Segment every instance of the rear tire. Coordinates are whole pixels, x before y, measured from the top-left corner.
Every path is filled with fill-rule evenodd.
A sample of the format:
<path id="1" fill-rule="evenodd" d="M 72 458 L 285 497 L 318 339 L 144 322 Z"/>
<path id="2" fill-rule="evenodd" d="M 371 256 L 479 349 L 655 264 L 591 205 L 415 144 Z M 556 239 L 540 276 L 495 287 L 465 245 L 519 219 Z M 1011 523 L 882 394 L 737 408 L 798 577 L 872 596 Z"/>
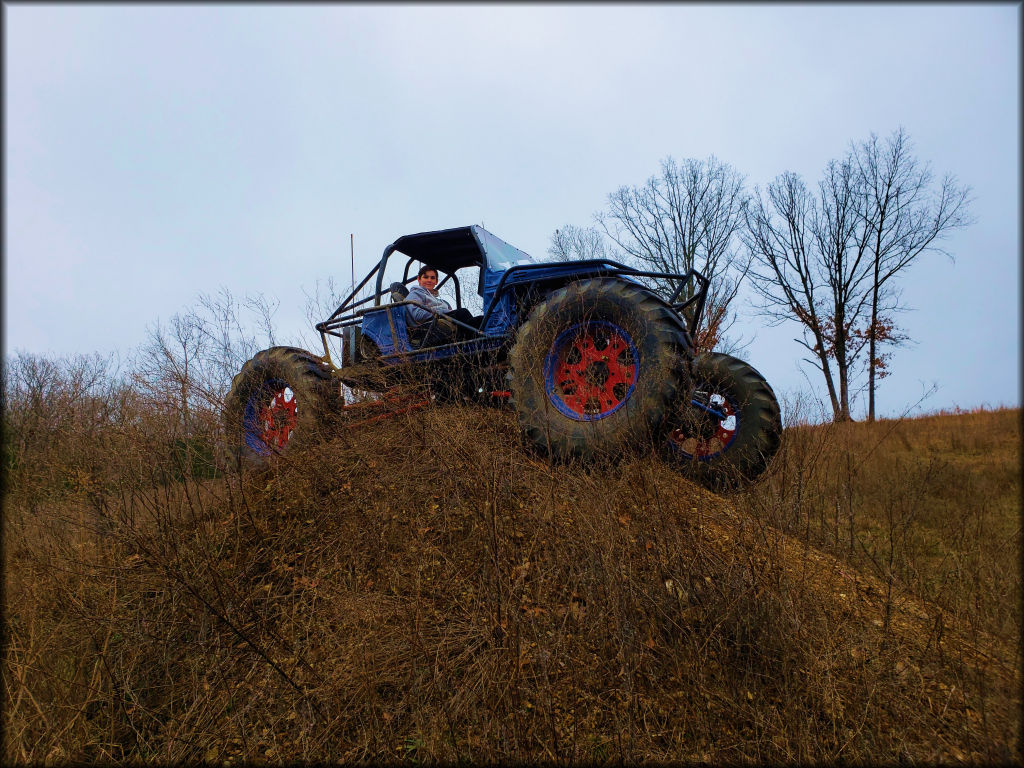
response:
<path id="1" fill-rule="evenodd" d="M 224 423 L 230 450 L 235 458 L 252 467 L 264 467 L 278 455 L 316 441 L 327 418 L 334 412 L 336 403 L 329 367 L 322 359 L 304 350 L 291 347 L 274 347 L 258 353 L 246 363 L 235 377 L 225 402 Z"/>
<path id="2" fill-rule="evenodd" d="M 622 279 L 598 278 L 574 282 L 556 291 L 534 309 L 520 329 L 509 357 L 512 400 L 525 434 L 539 450 L 556 460 L 612 456 L 660 438 L 672 402 L 686 389 L 685 337 L 670 309 L 642 287 Z"/>
<path id="3" fill-rule="evenodd" d="M 780 445 L 782 429 L 779 405 L 772 389 L 757 370 L 739 359 L 720 353 L 707 353 L 694 360 L 695 387 L 692 396 L 677 400 L 666 445 L 669 458 L 688 475 L 713 490 L 730 490 L 754 481 L 764 472 Z"/>

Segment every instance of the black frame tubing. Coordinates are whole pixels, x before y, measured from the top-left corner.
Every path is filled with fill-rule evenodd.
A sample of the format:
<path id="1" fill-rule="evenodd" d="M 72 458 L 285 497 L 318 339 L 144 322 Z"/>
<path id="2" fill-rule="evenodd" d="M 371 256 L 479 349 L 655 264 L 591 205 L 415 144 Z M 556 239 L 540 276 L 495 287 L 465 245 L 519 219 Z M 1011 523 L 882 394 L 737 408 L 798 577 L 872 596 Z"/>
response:
<path id="1" fill-rule="evenodd" d="M 691 336 L 695 335 L 704 310 L 710 280 L 693 268 L 684 273 L 671 273 L 639 270 L 609 259 L 592 259 L 573 262 L 580 267 L 579 273 L 586 273 L 586 268 L 599 267 L 599 275 L 617 275 L 658 278 L 681 281 L 667 303 L 675 311 L 681 313 L 692 306 L 694 310 L 688 326 Z M 357 307 L 374 300 L 374 309 L 381 306 L 384 273 L 389 257 L 397 250 L 392 243 L 385 249 L 380 261 L 332 314 L 328 319 L 316 324 L 315 329 L 321 333 L 326 359 L 331 360 L 326 335 L 342 338 L 335 330 L 356 324 L 369 309 L 353 311 Z M 481 319 L 480 328 L 485 326 L 511 274 L 551 269 L 553 264 L 525 264 L 512 266 L 502 274 L 495 288 L 493 296 Z M 353 303 L 353 299 L 376 273 L 376 293 Z M 677 301 L 679 295 L 692 278 L 701 286 L 692 297 L 682 302 Z M 440 313 L 412 299 L 387 305 L 392 308 L 412 304 L 428 310 L 435 315 L 434 322 Z M 459 279 L 447 271 L 445 279 L 439 286 L 450 279 L 454 279 L 457 306 L 461 306 L 461 293 Z M 473 332 L 479 337 L 488 338 L 482 331 L 452 318 L 447 318 L 457 325 Z M 409 267 L 416 260 L 410 257 L 403 272 L 404 285 L 414 279 L 408 276 Z M 571 272 L 551 276 L 551 280 L 569 280 L 577 273 Z M 340 317 L 346 309 L 350 314 Z"/>
<path id="2" fill-rule="evenodd" d="M 690 322 L 690 334 L 695 334 L 700 318 L 703 313 L 709 281 L 703 274 L 693 269 L 685 273 L 669 273 L 638 270 L 608 259 L 581 260 L 573 263 L 581 266 L 592 267 L 605 267 L 604 273 L 610 275 L 625 275 L 641 277 L 663 278 L 682 281 L 667 303 L 677 312 L 681 312 L 696 302 L 697 306 Z M 514 265 L 504 272 L 495 289 L 494 296 L 481 321 L 481 326 L 484 326 L 510 274 L 514 272 L 534 271 L 552 268 L 551 264 Z M 676 302 L 679 294 L 691 278 L 695 278 L 700 285 L 698 292 L 685 302 Z M 560 280 L 572 277 L 575 273 L 564 273 L 550 277 L 551 280 Z"/>

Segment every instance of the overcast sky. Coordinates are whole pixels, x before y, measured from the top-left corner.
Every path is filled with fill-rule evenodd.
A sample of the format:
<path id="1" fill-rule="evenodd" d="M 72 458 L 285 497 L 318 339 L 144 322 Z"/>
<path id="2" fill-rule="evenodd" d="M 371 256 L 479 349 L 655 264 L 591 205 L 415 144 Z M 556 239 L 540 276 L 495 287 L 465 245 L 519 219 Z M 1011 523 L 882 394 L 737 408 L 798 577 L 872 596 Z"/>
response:
<path id="1" fill-rule="evenodd" d="M 972 187 L 974 224 L 944 243 L 956 259 L 926 258 L 905 275 L 902 326 L 917 343 L 899 351 L 878 395 L 879 415 L 897 415 L 937 384 L 924 409 L 1019 404 L 1020 8 L 1019 4 L 592 5 L 4 5 L 5 353 L 127 352 L 144 340 L 147 327 L 192 307 L 199 292 L 226 288 L 238 297 L 263 293 L 281 303 L 274 320 L 281 338 L 318 349 L 305 312 L 306 296 L 330 278 L 349 283 L 349 235 L 354 234 L 357 278 L 371 267 L 387 244 L 402 234 L 478 223 L 525 251 L 544 258 L 555 227 L 588 224 L 612 190 L 645 182 L 665 157 L 720 158 L 744 174 L 750 190 L 789 170 L 815 184 L 828 160 L 842 155 L 850 143 L 905 128 L 920 158 Z M 785 398 L 818 383 L 789 327 L 770 329 L 746 309 L 741 331 L 752 341 L 745 354 Z"/>

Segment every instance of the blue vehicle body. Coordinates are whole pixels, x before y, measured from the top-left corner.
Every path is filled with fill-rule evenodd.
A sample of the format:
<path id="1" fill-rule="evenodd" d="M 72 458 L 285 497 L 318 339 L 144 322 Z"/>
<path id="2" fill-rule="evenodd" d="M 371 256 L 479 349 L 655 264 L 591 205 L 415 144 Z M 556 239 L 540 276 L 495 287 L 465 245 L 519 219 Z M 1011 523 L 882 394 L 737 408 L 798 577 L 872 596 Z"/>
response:
<path id="1" fill-rule="evenodd" d="M 700 273 L 672 274 L 645 272 L 605 259 L 542 263 L 477 225 L 402 236 L 385 249 L 380 261 L 329 318 L 315 326 L 323 337 L 325 360 L 345 379 L 345 371 L 366 360 L 365 349 L 372 349 L 377 367 L 437 363 L 454 359 L 483 359 L 491 363 L 500 360 L 514 340 L 515 332 L 532 305 L 568 282 L 594 277 L 613 277 L 634 282 L 645 276 L 669 278 L 679 283 L 674 295 L 664 300 L 678 315 L 680 328 L 689 341 L 702 309 L 708 281 Z M 394 291 L 415 281 L 414 261 L 434 267 L 442 277 L 439 287 L 452 279 L 457 306 L 462 306 L 462 290 L 456 272 L 467 267 L 479 267 L 479 281 L 475 287 L 484 308 L 479 329 L 466 328 L 468 339 L 423 348 L 410 334 L 406 310 L 410 303 Z M 384 286 L 385 272 L 390 260 L 401 255 L 407 257 L 401 281 Z M 342 366 L 333 366 L 326 337 L 334 336 L 342 339 Z M 675 301 L 689 280 L 696 280 L 699 289 L 684 302 Z M 356 301 L 357 294 L 375 278 L 373 295 Z M 690 309 L 692 317 L 687 319 L 682 312 Z"/>

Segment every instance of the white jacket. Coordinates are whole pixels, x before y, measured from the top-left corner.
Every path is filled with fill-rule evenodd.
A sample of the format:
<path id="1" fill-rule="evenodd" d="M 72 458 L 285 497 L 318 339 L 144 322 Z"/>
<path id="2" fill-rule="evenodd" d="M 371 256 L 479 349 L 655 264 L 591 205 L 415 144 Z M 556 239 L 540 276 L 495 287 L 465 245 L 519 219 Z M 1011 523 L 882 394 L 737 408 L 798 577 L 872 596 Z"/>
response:
<path id="1" fill-rule="evenodd" d="M 406 300 L 415 301 L 439 313 L 445 313 L 452 309 L 448 302 L 434 293 L 420 285 L 414 285 L 410 290 Z M 433 316 L 429 310 L 411 304 L 406 306 L 408 319 L 412 326 L 419 326 L 429 321 Z"/>

